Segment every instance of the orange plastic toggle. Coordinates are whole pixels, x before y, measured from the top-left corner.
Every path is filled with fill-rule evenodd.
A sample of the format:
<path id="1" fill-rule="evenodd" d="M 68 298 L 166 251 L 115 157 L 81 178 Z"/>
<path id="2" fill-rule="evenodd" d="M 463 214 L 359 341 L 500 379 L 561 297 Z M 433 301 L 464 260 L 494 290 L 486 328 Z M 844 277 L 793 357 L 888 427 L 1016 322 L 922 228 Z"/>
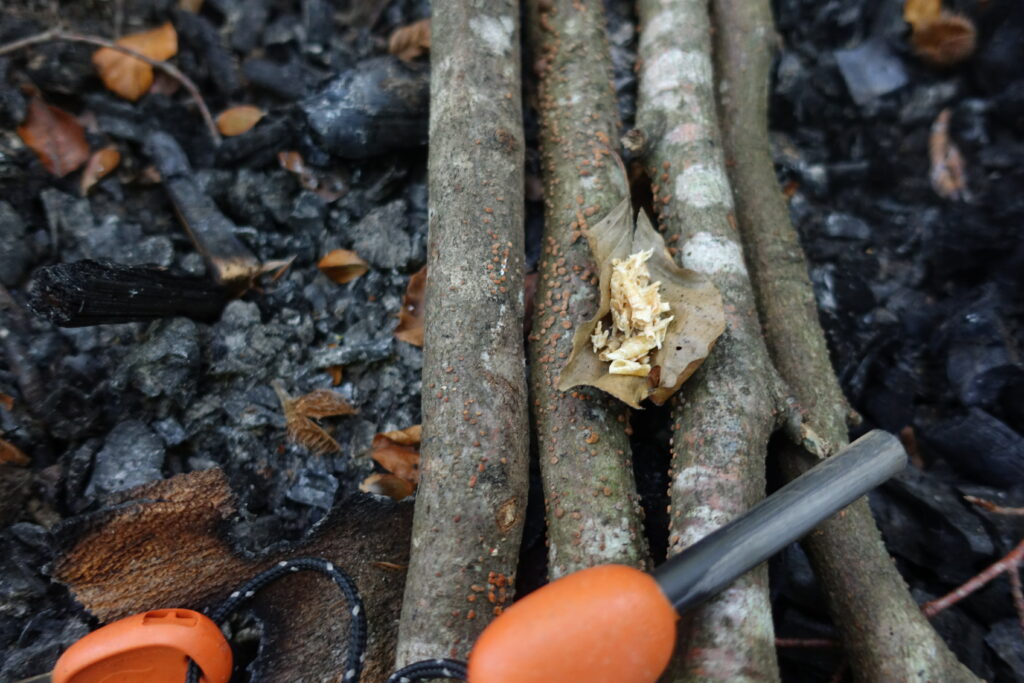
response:
<path id="1" fill-rule="evenodd" d="M 470 654 L 468 662 L 468 683 L 655 683 L 667 665 L 675 644 L 678 615 L 654 579 L 647 573 L 622 565 L 605 565 L 579 571 L 546 585 L 513 604 L 484 630 Z"/>
<path id="2" fill-rule="evenodd" d="M 111 683 L 115 681 L 145 681 L 149 683 L 184 683 L 189 661 L 194 660 L 202 673 L 201 681 L 208 683 L 227 683 L 231 677 L 233 659 L 230 646 L 215 623 L 200 613 L 185 609 L 161 609 L 138 614 L 111 623 L 87 635 L 68 648 L 58 661 L 52 675 L 53 683 Z"/>

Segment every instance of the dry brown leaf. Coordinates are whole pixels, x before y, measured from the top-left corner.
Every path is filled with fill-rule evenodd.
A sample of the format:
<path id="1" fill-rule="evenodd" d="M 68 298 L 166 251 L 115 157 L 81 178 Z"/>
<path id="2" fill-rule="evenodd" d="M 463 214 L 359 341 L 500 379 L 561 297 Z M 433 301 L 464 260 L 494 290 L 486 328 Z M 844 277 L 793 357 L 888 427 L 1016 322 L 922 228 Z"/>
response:
<path id="1" fill-rule="evenodd" d="M 251 105 L 240 105 L 221 112 L 216 119 L 216 125 L 221 134 L 227 137 L 240 135 L 250 130 L 264 116 L 264 112 L 259 108 Z"/>
<path id="2" fill-rule="evenodd" d="M 83 172 L 80 185 L 80 192 L 83 197 L 101 179 L 111 172 L 119 165 L 121 156 L 115 145 L 109 145 L 92 154 Z"/>
<path id="3" fill-rule="evenodd" d="M 286 170 L 298 176 L 300 183 L 303 188 L 313 192 L 327 202 L 332 202 L 348 193 L 348 188 L 344 178 L 336 173 L 320 171 L 306 165 L 300 153 L 296 151 L 280 151 L 278 155 L 279 164 Z"/>
<path id="4" fill-rule="evenodd" d="M 948 67 L 958 64 L 972 55 L 976 46 L 976 29 L 972 21 L 965 16 L 949 12 L 942 12 L 937 18 L 914 25 L 911 41 L 917 55 L 930 64 L 940 67 Z"/>
<path id="5" fill-rule="evenodd" d="M 595 386 L 635 408 L 647 397 L 659 405 L 667 400 L 702 363 L 726 327 L 721 296 L 711 282 L 697 272 L 679 267 L 671 257 L 660 234 L 654 230 L 645 212 L 641 211 L 634 226 L 630 201 L 628 197 L 586 233 L 594 259 L 599 269 L 600 301 L 598 311 L 591 320 L 578 326 L 574 334 L 572 353 L 559 378 L 559 389 L 563 391 L 578 385 Z M 601 361 L 594 351 L 591 337 L 599 322 L 608 322 L 611 308 L 610 283 L 613 260 L 651 249 L 652 255 L 647 263 L 651 281 L 661 283 L 660 298 L 669 304 L 672 317 L 662 348 L 653 351 L 651 359 L 652 373 L 647 377 L 609 374 L 609 363 Z"/>
<path id="6" fill-rule="evenodd" d="M 397 29 L 390 36 L 388 46 L 389 53 L 405 61 L 413 60 L 429 51 L 431 44 L 431 26 L 430 19 L 426 18 Z"/>
<path id="7" fill-rule="evenodd" d="M 903 13 L 904 20 L 914 28 L 923 23 L 937 18 L 941 12 L 941 0 L 904 0 Z"/>
<path id="8" fill-rule="evenodd" d="M 134 101 L 147 92 L 153 82 L 153 68 L 145 62 L 113 49 L 104 47 L 96 51 L 93 55 L 92 60 L 105 86 L 123 98 Z M 168 22 L 158 28 L 126 36 L 115 42 L 119 45 L 131 49 L 154 60 L 165 60 L 175 55 L 178 49 L 177 34 L 172 24 Z"/>
<path id="9" fill-rule="evenodd" d="M 340 284 L 347 283 L 365 274 L 369 269 L 367 262 L 362 259 L 353 251 L 341 249 L 337 249 L 330 252 L 322 258 L 318 264 L 318 268 L 329 278 L 333 281 Z"/>
<path id="10" fill-rule="evenodd" d="M 399 324 L 395 331 L 395 337 L 401 340 L 422 348 L 424 341 L 424 325 L 425 315 L 424 304 L 427 275 L 427 267 L 425 266 L 410 278 L 399 315 Z"/>
<path id="11" fill-rule="evenodd" d="M 0 439 L 0 464 L 27 465 L 31 462 L 28 456 L 23 453 L 17 446 L 3 439 Z"/>
<path id="12" fill-rule="evenodd" d="M 2 407 L 9 411 L 13 410 L 15 400 L 13 396 L 0 392 L 0 407 Z"/>
<path id="13" fill-rule="evenodd" d="M 17 129 L 18 134 L 28 147 L 36 153 L 44 167 L 52 174 L 58 177 L 62 177 L 78 168 L 89 158 L 89 147 L 83 128 L 71 114 L 46 103 L 37 92 L 33 92 L 24 122 Z"/>
<path id="14" fill-rule="evenodd" d="M 967 201 L 971 197 L 966 183 L 965 165 L 962 156 L 949 134 L 950 109 L 946 108 L 940 112 L 932 126 L 929 140 L 930 180 L 934 191 L 943 198 Z"/>
<path id="15" fill-rule="evenodd" d="M 386 432 L 379 435 L 387 438 L 396 443 L 403 445 L 418 445 L 421 441 L 422 425 L 415 425 L 405 429 Z"/>
<path id="16" fill-rule="evenodd" d="M 382 473 L 376 473 L 368 476 L 359 486 L 360 491 L 387 496 L 397 501 L 408 497 L 414 492 L 415 488 L 411 483 L 403 479 L 392 474 Z"/>
<path id="17" fill-rule="evenodd" d="M 419 480 L 419 472 L 418 468 L 420 456 L 418 448 L 399 444 L 381 434 L 377 434 L 374 438 L 370 455 L 372 459 L 378 463 L 385 469 L 395 475 L 415 485 Z"/>
<path id="18" fill-rule="evenodd" d="M 275 380 L 272 385 L 281 403 L 286 422 L 289 439 L 315 453 L 323 453 L 342 450 L 340 446 L 314 419 L 353 414 L 359 412 L 335 392 L 325 389 L 319 389 L 294 399 L 288 394 L 279 380 Z"/>
<path id="19" fill-rule="evenodd" d="M 326 371 L 332 379 L 332 386 L 338 386 L 341 382 L 343 378 L 344 365 L 332 365 L 325 368 Z"/>
<path id="20" fill-rule="evenodd" d="M 203 0 L 178 0 L 178 7 L 183 10 L 193 13 L 198 13 L 203 5 Z"/>

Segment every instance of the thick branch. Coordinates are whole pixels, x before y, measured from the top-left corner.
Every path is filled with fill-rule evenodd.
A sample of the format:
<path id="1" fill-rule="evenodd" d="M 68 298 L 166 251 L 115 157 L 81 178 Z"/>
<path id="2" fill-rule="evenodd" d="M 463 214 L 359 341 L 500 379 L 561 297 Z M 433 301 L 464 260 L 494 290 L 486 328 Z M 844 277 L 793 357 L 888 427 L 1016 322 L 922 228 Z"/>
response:
<path id="1" fill-rule="evenodd" d="M 545 494 L 549 548 L 549 574 L 553 579 L 586 567 L 611 562 L 643 567 L 648 561 L 624 421 L 622 405 L 596 389 L 582 388 L 562 393 L 556 388 L 558 376 L 571 352 L 573 330 L 593 315 L 598 302 L 597 270 L 586 242 L 579 234 L 588 220 L 599 220 L 628 194 L 623 170 L 613 157 L 618 141 L 617 108 L 611 82 L 611 61 L 601 0 L 545 2 L 529 1 L 531 49 L 540 78 L 538 99 L 541 119 L 541 149 L 545 179 L 545 226 L 530 347 L 533 408 Z"/>
<path id="2" fill-rule="evenodd" d="M 705 273 L 722 292 L 728 327 L 700 371 L 683 386 L 673 412 L 674 425 L 673 480 L 671 489 L 670 552 L 675 554 L 740 514 L 763 497 L 766 446 L 774 427 L 779 383 L 764 344 L 754 298 L 732 212 L 732 200 L 721 152 L 714 98 L 709 22 L 703 0 L 641 0 L 641 61 L 638 123 L 650 142 L 645 163 L 654 182 L 655 204 L 660 210 L 660 223 L 677 247 L 681 265 Z M 687 635 L 684 628 L 678 680 L 766 681 L 779 679 L 767 587 L 767 568 L 762 565 L 695 612 Z"/>
<path id="3" fill-rule="evenodd" d="M 476 0 L 436 4 L 432 19 L 432 60 L 430 118 L 428 271 L 423 378 L 423 430 L 420 483 L 416 501 L 413 540 L 400 627 L 398 664 L 434 657 L 465 657 L 477 635 L 511 598 L 527 498 L 528 428 L 523 341 L 523 140 L 520 92 L 519 6 L 515 0 Z"/>
<path id="4" fill-rule="evenodd" d="M 746 252 L 757 287 L 758 303 L 774 363 L 801 405 L 807 422 L 819 440 L 819 454 L 831 452 L 846 444 L 846 404 L 829 360 L 801 247 L 789 219 L 788 210 L 775 179 L 767 135 L 767 96 L 774 29 L 768 0 L 715 0 L 717 53 L 726 150 Z M 849 657 L 854 678 L 863 681 L 932 680 L 969 681 L 977 680 L 958 662 L 919 611 L 886 551 L 865 499 L 824 524 L 805 541 Z M 795 445 L 784 454 L 784 466 L 793 477 L 809 465 Z"/>

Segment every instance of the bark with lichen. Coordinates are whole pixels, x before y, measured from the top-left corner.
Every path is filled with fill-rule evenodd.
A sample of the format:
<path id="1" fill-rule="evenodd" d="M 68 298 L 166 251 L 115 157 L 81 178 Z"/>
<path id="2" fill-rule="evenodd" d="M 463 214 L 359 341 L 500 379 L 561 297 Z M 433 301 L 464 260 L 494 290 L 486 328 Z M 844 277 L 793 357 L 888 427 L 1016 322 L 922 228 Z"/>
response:
<path id="1" fill-rule="evenodd" d="M 641 0 L 640 77 L 637 123 L 648 139 L 644 162 L 654 183 L 654 201 L 663 227 L 681 265 L 706 274 L 721 291 L 728 326 L 704 365 L 682 388 L 674 406 L 670 531 L 670 554 L 676 554 L 745 511 L 764 496 L 764 465 L 768 440 L 775 427 L 780 385 L 766 348 L 732 210 L 732 200 L 722 156 L 714 98 L 709 19 L 703 0 Z M 680 632 L 680 645 L 671 681 L 769 681 L 778 679 L 766 568 L 763 564 L 694 612 Z"/>
<path id="2" fill-rule="evenodd" d="M 435 4 L 432 19 L 432 57 L 430 117 L 428 270 L 423 373 L 423 438 L 411 553 L 399 632 L 398 665 L 435 657 L 465 658 L 479 633 L 511 599 L 527 495 L 528 427 L 523 342 L 523 140 L 520 89 L 519 5 L 515 0 L 469 0 Z"/>
<path id="3" fill-rule="evenodd" d="M 553 579 L 592 565 L 614 562 L 643 568 L 648 557 L 624 424 L 625 407 L 596 389 L 581 387 L 562 393 L 557 388 L 558 375 L 571 353 L 573 330 L 592 316 L 598 302 L 597 270 L 582 232 L 589 221 L 599 220 L 628 195 L 625 173 L 613 155 L 618 143 L 618 122 L 603 8 L 601 0 L 528 0 L 529 41 L 539 79 L 538 103 L 541 126 L 541 150 L 545 184 L 545 224 L 532 330 L 529 341 L 531 361 L 530 382 L 547 517 L 549 576 Z"/>
<path id="4" fill-rule="evenodd" d="M 759 306 L 773 363 L 798 401 L 805 418 L 805 447 L 822 455 L 831 454 L 847 443 L 846 416 L 849 412 L 829 358 L 802 249 L 774 175 L 767 130 L 768 86 L 775 36 L 769 0 L 714 0 L 716 23 L 716 52 L 721 82 L 719 102 L 723 117 L 724 139 L 744 245 L 755 282 Z M 860 500 L 822 525 L 804 541 L 840 633 L 854 679 L 861 681 L 977 681 L 976 677 L 959 663 L 919 610 L 886 551 L 865 499 Z M 791 445 L 784 449 L 783 466 L 792 477 L 813 465 L 803 450 Z"/>

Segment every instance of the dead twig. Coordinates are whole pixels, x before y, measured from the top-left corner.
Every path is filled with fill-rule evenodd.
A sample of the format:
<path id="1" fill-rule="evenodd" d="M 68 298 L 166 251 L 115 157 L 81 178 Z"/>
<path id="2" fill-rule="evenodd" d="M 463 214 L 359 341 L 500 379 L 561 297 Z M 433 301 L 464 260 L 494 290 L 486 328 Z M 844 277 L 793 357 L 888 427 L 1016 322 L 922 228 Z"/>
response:
<path id="1" fill-rule="evenodd" d="M 136 51 L 100 37 L 70 32 L 60 28 L 55 28 L 0 46 L 0 56 L 14 52 L 31 46 L 48 42 L 59 41 L 79 42 L 107 48 L 126 54 L 164 72 L 179 83 L 187 90 L 197 107 L 215 144 L 220 144 L 221 137 L 213 118 L 202 96 L 194 82 L 174 65 L 168 62 L 153 59 Z"/>
<path id="2" fill-rule="evenodd" d="M 1016 592 L 1020 593 L 1019 567 L 1024 558 L 1024 539 L 1018 545 L 1002 558 L 954 590 L 941 597 L 926 603 L 922 606 L 923 613 L 930 618 L 934 616 L 972 594 L 998 576 L 1004 573 L 1011 575 L 1011 590 L 1013 588 L 1015 574 L 1017 583 Z M 1024 595 L 1019 600 L 1016 594 L 1014 598 L 1023 622 L 1024 620 Z"/>
<path id="3" fill-rule="evenodd" d="M 1024 507 L 1004 507 L 985 499 L 974 496 L 965 495 L 963 499 L 985 510 L 996 514 L 1024 516 Z"/>

